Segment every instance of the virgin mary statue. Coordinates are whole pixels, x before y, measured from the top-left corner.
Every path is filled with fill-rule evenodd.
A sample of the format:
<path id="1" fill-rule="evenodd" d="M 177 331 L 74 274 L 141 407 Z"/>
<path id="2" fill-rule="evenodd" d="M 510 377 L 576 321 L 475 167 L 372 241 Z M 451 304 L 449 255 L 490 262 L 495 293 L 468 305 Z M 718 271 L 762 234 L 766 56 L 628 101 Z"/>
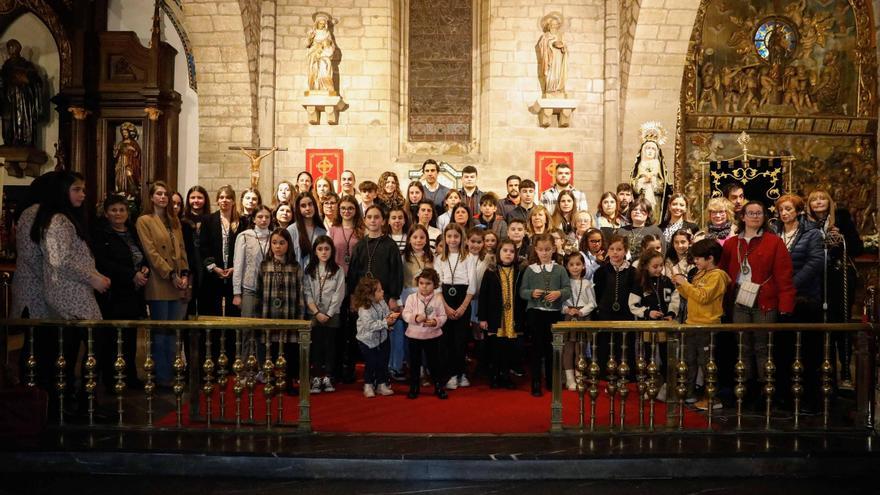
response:
<path id="1" fill-rule="evenodd" d="M 666 142 L 666 133 L 661 124 L 657 122 L 647 122 L 641 126 L 640 133 L 642 143 L 632 171 L 632 184 L 634 192 L 647 201 L 652 207 L 654 220 L 658 221 L 664 217 L 663 209 L 671 187 L 660 146 Z"/>

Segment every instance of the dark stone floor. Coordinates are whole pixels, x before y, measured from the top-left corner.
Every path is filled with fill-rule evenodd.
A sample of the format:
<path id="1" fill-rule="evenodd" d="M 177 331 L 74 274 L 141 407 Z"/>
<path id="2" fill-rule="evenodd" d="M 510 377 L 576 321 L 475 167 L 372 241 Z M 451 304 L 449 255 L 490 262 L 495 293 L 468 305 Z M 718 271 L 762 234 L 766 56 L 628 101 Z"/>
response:
<path id="1" fill-rule="evenodd" d="M 270 493 L 274 495 L 300 494 L 340 495 L 344 494 L 377 495 L 429 494 L 434 495 L 521 494 L 588 495 L 682 495 L 686 494 L 715 495 L 781 495 L 785 494 L 808 495 L 880 494 L 876 479 L 861 478 L 795 479 L 770 478 L 754 479 L 652 480 L 587 481 L 425 482 L 293 481 L 263 481 L 251 479 L 221 479 L 93 475 L 89 476 L 19 476 L 7 477 L 0 488 L 0 495 L 50 495 L 60 494 L 119 495 L 163 494 L 184 495 L 237 495 L 259 493 Z"/>

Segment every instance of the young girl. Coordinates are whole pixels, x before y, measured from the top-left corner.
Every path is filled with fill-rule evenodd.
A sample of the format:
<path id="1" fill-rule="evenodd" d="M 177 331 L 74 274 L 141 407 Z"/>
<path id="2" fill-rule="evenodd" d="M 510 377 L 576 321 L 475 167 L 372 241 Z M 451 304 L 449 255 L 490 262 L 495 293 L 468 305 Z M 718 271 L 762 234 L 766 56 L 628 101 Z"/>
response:
<path id="1" fill-rule="evenodd" d="M 520 298 L 528 301 L 526 315 L 532 342 L 532 350 L 530 358 L 532 382 L 532 395 L 539 398 L 542 394 L 541 373 L 543 358 L 547 389 L 551 388 L 552 368 L 551 326 L 561 318 L 561 304 L 571 296 L 570 281 L 565 269 L 553 261 L 555 249 L 552 237 L 548 234 L 538 234 L 533 239 L 534 249 L 529 261 L 532 263 L 525 269 L 519 293 Z"/>
<path id="2" fill-rule="evenodd" d="M 253 221 L 253 216 L 256 211 L 262 204 L 261 194 L 256 188 L 248 188 L 242 192 L 240 197 L 241 209 L 241 217 L 245 224 L 244 229 L 251 228 Z"/>
<path id="3" fill-rule="evenodd" d="M 496 251 L 497 264 L 484 275 L 480 290 L 484 300 L 478 309 L 480 327 L 488 334 L 489 350 L 489 375 L 491 388 L 504 387 L 512 390 L 516 386 L 510 379 L 509 372 L 516 351 L 515 347 L 517 336 L 517 321 L 522 321 L 522 301 L 518 296 L 522 272 L 517 261 L 517 249 L 514 241 L 508 238 L 500 241 Z"/>
<path id="4" fill-rule="evenodd" d="M 276 207 L 281 204 L 289 204 L 293 195 L 294 188 L 293 184 L 285 180 L 278 183 L 273 201 L 274 206 Z"/>
<path id="5" fill-rule="evenodd" d="M 671 238 L 669 250 L 667 249 L 665 264 L 666 267 L 665 274 L 670 277 L 677 274 L 683 275 L 691 281 L 691 277 L 696 270 L 693 260 L 689 253 L 689 250 L 692 242 L 693 236 L 690 230 L 683 229 L 674 233 Z"/>
<path id="6" fill-rule="evenodd" d="M 638 257 L 632 261 L 631 266 L 636 269 L 639 267 L 641 255 L 651 252 L 663 254 L 663 248 L 661 239 L 659 237 L 652 234 L 646 234 L 641 240 L 640 247 L 638 250 Z"/>
<path id="7" fill-rule="evenodd" d="M 403 371 L 403 367 L 407 349 L 406 338 L 404 334 L 405 327 L 403 319 L 398 319 L 390 336 L 391 340 L 390 360 L 388 364 L 389 372 L 393 380 L 402 381 L 406 380 Z M 390 238 L 396 243 L 401 256 L 405 250 L 407 245 L 408 218 L 404 206 L 396 206 L 391 208 L 389 215 L 388 228 Z M 404 300 L 402 294 L 397 294 L 396 294 L 402 306 Z"/>
<path id="8" fill-rule="evenodd" d="M 301 192 L 296 197 L 293 203 L 294 208 L 294 223 L 288 226 L 288 231 L 291 235 L 298 263 L 302 266 L 308 266 L 310 259 L 313 242 L 318 237 L 327 233 L 324 228 L 323 223 L 317 211 L 317 206 L 315 200 L 309 192 Z"/>
<path id="9" fill-rule="evenodd" d="M 588 320 L 596 305 L 593 282 L 586 277 L 587 271 L 583 255 L 578 251 L 565 256 L 564 263 L 569 276 L 571 287 L 571 297 L 564 302 L 562 306 L 563 320 L 568 321 L 581 321 Z M 576 356 L 576 339 L 572 338 L 563 346 L 563 365 L 565 372 L 567 390 L 576 390 L 575 372 Z"/>
<path id="10" fill-rule="evenodd" d="M 417 223 L 421 225 L 426 229 L 429 241 L 429 245 L 432 252 L 436 252 L 437 239 L 441 236 L 441 230 L 431 225 L 434 221 L 434 206 L 432 202 L 427 200 L 423 200 L 418 203 L 417 217 Z"/>
<path id="11" fill-rule="evenodd" d="M 593 320 L 608 321 L 627 321 L 634 320 L 628 304 L 629 294 L 635 285 L 635 271 L 626 259 L 626 255 L 628 251 L 627 238 L 615 234 L 608 242 L 606 261 L 596 271 L 593 276 L 597 305 Z M 608 362 L 610 337 L 610 333 L 600 333 L 596 335 L 597 351 L 597 359 L 600 366 L 604 366 Z M 615 339 L 618 345 L 621 339 Z"/>
<path id="12" fill-rule="evenodd" d="M 418 206 L 424 197 L 424 188 L 421 182 L 417 181 L 411 181 L 407 187 L 407 191 L 405 201 L 405 210 L 408 214 L 411 223 L 416 223 L 418 216 Z"/>
<path id="13" fill-rule="evenodd" d="M 628 303 L 631 313 L 639 320 L 674 320 L 678 316 L 680 299 L 679 294 L 669 277 L 663 275 L 664 265 L 664 258 L 662 254 L 656 251 L 646 250 L 639 260 L 639 267 L 637 273 L 637 282 L 631 290 Z M 667 342 L 665 333 L 658 333 L 656 352 L 661 356 L 667 356 Z M 666 377 L 667 361 L 660 359 L 660 377 Z M 658 400 L 665 400 L 667 384 L 663 383 L 657 396 Z M 645 342 L 650 342 L 650 334 L 646 332 L 643 336 Z"/>
<path id="14" fill-rule="evenodd" d="M 427 366 L 434 381 L 435 395 L 440 399 L 447 399 L 443 384 L 444 371 L 439 349 L 443 326 L 447 319 L 442 296 L 435 292 L 439 285 L 439 276 L 433 268 L 426 267 L 417 274 L 410 283 L 417 283 L 417 291 L 406 299 L 402 316 L 408 325 L 406 332 L 409 343 L 409 353 L 411 357 L 410 370 L 410 389 L 407 395 L 407 399 L 416 399 L 420 392 L 420 371 L 422 364 L 422 353 L 427 357 Z M 424 235 L 424 229 L 420 226 L 415 226 L 411 232 L 412 235 Z M 424 251 L 424 241 L 419 241 Z"/>
<path id="15" fill-rule="evenodd" d="M 388 219 L 389 235 L 393 241 L 397 244 L 401 256 L 406 246 L 407 232 L 409 228 L 408 218 L 403 207 L 396 207 L 391 208 L 388 214 Z"/>
<path id="16" fill-rule="evenodd" d="M 497 246 L 501 239 L 495 232 L 489 231 L 484 232 L 484 247 L 486 252 L 488 256 L 494 259 Z M 491 266 L 491 260 L 490 263 Z"/>
<path id="17" fill-rule="evenodd" d="M 241 233 L 235 240 L 234 255 L 233 263 L 236 268 L 232 276 L 233 304 L 241 309 L 241 316 L 246 317 L 257 317 L 259 312 L 258 301 L 258 294 L 261 265 L 269 250 L 270 240 L 270 226 L 272 213 L 268 206 L 262 205 L 255 210 L 253 227 Z"/>
<path id="18" fill-rule="evenodd" d="M 597 228 L 603 229 L 603 233 L 607 228 L 607 235 L 611 235 L 616 230 L 621 227 L 621 216 L 617 200 L 616 193 L 608 191 L 601 196 L 599 207 L 596 213 L 596 224 Z"/>
<path id="19" fill-rule="evenodd" d="M 385 289 L 386 301 L 392 311 L 399 311 L 399 305 L 396 298 L 402 291 L 402 282 L 403 276 L 401 258 L 396 243 L 384 233 L 385 220 L 381 207 L 372 204 L 365 212 L 365 221 L 366 235 L 358 242 L 353 251 L 347 278 L 348 288 L 356 287 L 359 281 L 364 277 L 378 279 Z M 387 357 L 383 366 L 387 366 Z"/>
<path id="20" fill-rule="evenodd" d="M 438 255 L 434 265 L 438 272 L 440 279 L 445 310 L 448 318 L 443 329 L 443 339 L 441 344 L 448 359 L 446 361 L 447 371 L 451 374 L 447 384 L 447 389 L 455 389 L 459 386 L 466 387 L 470 385 L 466 372 L 465 354 L 470 326 L 470 303 L 476 292 L 476 258 L 468 255 L 463 244 L 466 234 L 459 224 L 453 223 L 444 228 L 443 242 L 438 247 Z"/>
<path id="21" fill-rule="evenodd" d="M 576 200 L 571 190 L 562 190 L 558 196 L 557 206 L 554 210 L 550 223 L 552 227 L 563 231 L 567 235 L 574 231 L 574 223 L 575 217 L 578 213 Z"/>
<path id="22" fill-rule="evenodd" d="M 385 396 L 392 395 L 393 391 L 387 384 L 387 366 L 389 355 L 389 349 L 388 332 L 398 319 L 400 313 L 391 311 L 385 300 L 385 295 L 381 283 L 377 278 L 362 277 L 357 285 L 352 297 L 352 303 L 358 310 L 357 333 L 358 344 L 365 362 L 363 395 L 368 398 L 375 397 L 376 393 Z"/>
<path id="23" fill-rule="evenodd" d="M 335 261 L 336 255 L 334 243 L 330 237 L 323 235 L 316 238 L 312 248 L 314 255 L 307 268 L 303 282 L 305 304 L 313 318 L 312 323 L 312 370 L 311 393 L 335 391 L 332 379 L 335 367 L 336 347 L 336 334 L 340 326 L 340 312 L 345 294 L 345 280 L 344 273 Z"/>
<path id="24" fill-rule="evenodd" d="M 475 287 L 477 290 L 471 302 L 471 320 L 472 334 L 475 340 L 475 347 L 474 352 L 477 358 L 478 370 L 485 371 L 485 367 L 488 361 L 485 355 L 485 344 L 482 333 L 479 329 L 478 309 L 479 297 L 479 290 L 485 273 L 492 260 L 492 256 L 488 255 L 485 247 L 484 238 L 486 231 L 478 227 L 473 227 L 467 233 L 467 242 L 468 256 L 475 258 Z"/>
<path id="25" fill-rule="evenodd" d="M 517 252 L 517 266 L 527 261 L 529 249 L 529 239 L 526 235 L 526 230 L 525 221 L 517 218 L 512 218 L 508 227 L 508 237 L 514 242 Z"/>
<path id="26" fill-rule="evenodd" d="M 559 264 L 563 264 L 563 259 L 565 254 L 565 245 L 566 237 L 562 230 L 557 228 L 550 228 L 547 233 L 550 234 L 554 244 L 554 261 Z"/>
<path id="27" fill-rule="evenodd" d="M 446 195 L 444 199 L 444 203 L 446 211 L 437 218 L 437 228 L 445 232 L 445 227 L 450 223 L 453 208 L 461 203 L 461 195 L 458 190 L 452 189 Z"/>
<path id="28" fill-rule="evenodd" d="M 322 176 L 315 181 L 315 194 L 316 198 L 319 202 L 323 201 L 324 197 L 332 191 L 332 185 L 326 177 Z"/>
<path id="29" fill-rule="evenodd" d="M 292 242 L 289 234 L 285 229 L 277 228 L 271 234 L 269 240 L 270 255 L 262 261 L 260 272 L 260 298 L 262 310 L 261 314 L 263 318 L 274 319 L 301 319 L 303 315 L 302 271 L 296 260 Z M 298 370 L 298 356 L 296 343 L 289 343 L 288 336 L 282 336 L 285 357 L 287 355 L 287 377 L 294 377 Z M 293 391 L 293 380 L 291 379 L 287 388 L 289 392 Z"/>
<path id="30" fill-rule="evenodd" d="M 602 231 L 596 228 L 590 228 L 587 232 L 581 239 L 579 246 L 581 252 L 585 256 L 587 273 L 586 277 L 592 280 L 593 274 L 605 260 L 607 248 Z"/>
<path id="31" fill-rule="evenodd" d="M 401 305 L 405 304 L 407 299 L 418 289 L 416 277 L 426 268 L 432 268 L 434 257 L 429 245 L 427 228 L 420 224 L 414 224 L 407 234 L 407 245 L 402 256 L 403 266 L 403 289 L 400 299 Z M 392 345 L 392 353 L 389 365 L 393 379 L 403 379 L 402 367 L 405 353 L 402 349 L 398 349 L 399 356 L 395 355 L 394 345 Z M 405 341 L 401 331 L 401 340 Z M 399 320 L 398 324 L 403 325 Z"/>

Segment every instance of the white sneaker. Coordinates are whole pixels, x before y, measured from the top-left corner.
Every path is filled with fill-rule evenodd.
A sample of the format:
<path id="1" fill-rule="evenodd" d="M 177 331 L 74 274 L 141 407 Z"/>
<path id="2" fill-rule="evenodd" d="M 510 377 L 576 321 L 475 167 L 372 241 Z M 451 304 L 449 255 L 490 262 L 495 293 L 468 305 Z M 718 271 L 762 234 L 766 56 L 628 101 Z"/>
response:
<path id="1" fill-rule="evenodd" d="M 458 381 L 458 386 L 461 387 L 470 387 L 470 383 L 466 375 L 462 374 L 460 379 Z"/>
<path id="2" fill-rule="evenodd" d="M 321 378 L 317 377 L 314 377 L 311 382 L 311 386 L 310 393 L 315 394 L 320 393 L 322 384 Z"/>
<path id="3" fill-rule="evenodd" d="M 363 393 L 366 398 L 371 398 L 375 397 L 375 391 L 373 385 L 369 384 L 365 384 L 364 386 Z"/>
<path id="4" fill-rule="evenodd" d="M 448 381 L 446 385 L 446 388 L 450 390 L 454 390 L 458 388 L 458 381 L 457 376 L 452 376 Z"/>
<path id="5" fill-rule="evenodd" d="M 380 383 L 376 391 L 379 395 L 385 396 L 389 396 L 394 394 L 394 391 L 385 383 Z"/>
<path id="6" fill-rule="evenodd" d="M 333 385 L 331 378 L 329 376 L 325 376 L 322 380 L 322 387 L 324 392 L 335 392 L 336 389 Z"/>

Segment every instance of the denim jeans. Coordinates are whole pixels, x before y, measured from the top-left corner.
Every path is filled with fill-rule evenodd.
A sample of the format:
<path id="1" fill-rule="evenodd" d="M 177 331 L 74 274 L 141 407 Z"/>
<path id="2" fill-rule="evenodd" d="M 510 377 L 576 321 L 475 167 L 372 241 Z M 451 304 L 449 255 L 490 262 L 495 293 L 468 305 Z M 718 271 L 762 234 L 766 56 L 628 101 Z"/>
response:
<path id="1" fill-rule="evenodd" d="M 768 350 L 768 332 L 744 332 L 743 339 L 743 357 L 747 379 L 753 379 L 757 377 L 759 381 L 763 382 L 765 377 L 765 366 L 767 362 Z M 736 303 L 733 313 L 733 323 L 776 323 L 778 314 L 776 310 L 764 311 L 759 308 L 749 308 Z"/>
<path id="2" fill-rule="evenodd" d="M 387 339 L 378 346 L 371 349 L 361 342 L 357 342 L 365 362 L 364 373 L 364 383 L 370 385 L 377 386 L 381 383 L 387 383 L 388 379 L 387 369 L 385 365 L 388 361 L 389 351 L 389 340 Z"/>
<path id="3" fill-rule="evenodd" d="M 153 330 L 152 335 L 152 343 L 151 350 L 155 364 L 156 376 L 156 383 L 163 386 L 171 385 L 173 377 L 173 364 L 176 352 L 175 344 L 176 339 L 174 330 Z M 180 300 L 153 300 L 148 302 L 151 320 L 160 321 L 172 320 L 178 317 L 180 313 Z"/>
<path id="4" fill-rule="evenodd" d="M 406 324 L 401 316 L 392 328 L 389 336 L 390 344 L 390 355 L 388 365 L 388 369 L 399 373 L 403 371 L 403 364 L 407 357 L 408 348 L 407 344 L 408 338 L 405 336 Z M 403 290 L 400 299 L 400 304 L 401 308 L 405 305 L 405 301 L 410 295 L 415 293 L 415 289 L 408 289 Z"/>

